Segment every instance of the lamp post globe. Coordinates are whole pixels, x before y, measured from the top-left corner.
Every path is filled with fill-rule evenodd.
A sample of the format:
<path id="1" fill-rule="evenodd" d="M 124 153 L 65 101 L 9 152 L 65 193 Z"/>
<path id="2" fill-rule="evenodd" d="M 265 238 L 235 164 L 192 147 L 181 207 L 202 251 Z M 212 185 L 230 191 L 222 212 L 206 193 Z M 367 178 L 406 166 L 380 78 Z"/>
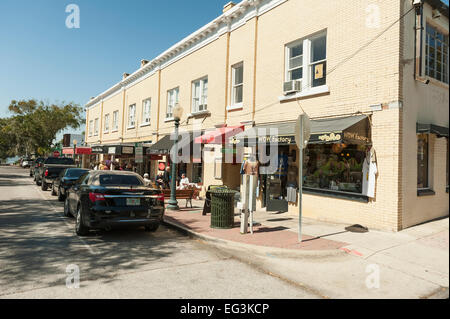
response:
<path id="1" fill-rule="evenodd" d="M 171 155 L 172 162 L 171 169 L 171 194 L 170 199 L 168 202 L 167 210 L 179 210 L 178 203 L 176 199 L 176 186 L 177 166 L 178 158 L 177 160 L 178 152 L 178 131 L 180 120 L 183 114 L 183 110 L 177 102 L 173 110 L 173 116 L 175 123 L 175 137 L 174 146 L 172 149 L 173 151 Z"/>

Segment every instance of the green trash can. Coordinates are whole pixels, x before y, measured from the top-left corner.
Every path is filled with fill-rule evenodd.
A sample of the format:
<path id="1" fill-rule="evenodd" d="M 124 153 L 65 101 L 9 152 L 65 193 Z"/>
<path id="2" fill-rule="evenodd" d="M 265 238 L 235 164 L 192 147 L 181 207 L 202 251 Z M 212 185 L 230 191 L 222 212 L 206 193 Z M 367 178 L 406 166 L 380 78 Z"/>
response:
<path id="1" fill-rule="evenodd" d="M 228 189 L 222 188 L 218 188 L 210 191 L 211 195 L 211 228 L 224 229 L 230 229 L 234 227 L 234 197 L 236 192 Z"/>

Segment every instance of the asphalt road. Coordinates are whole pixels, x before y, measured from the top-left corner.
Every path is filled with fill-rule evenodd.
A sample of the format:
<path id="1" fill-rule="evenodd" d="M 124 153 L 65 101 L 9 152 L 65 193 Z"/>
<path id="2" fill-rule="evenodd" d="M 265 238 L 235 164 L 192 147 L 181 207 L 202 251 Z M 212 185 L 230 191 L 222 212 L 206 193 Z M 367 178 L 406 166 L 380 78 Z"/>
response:
<path id="1" fill-rule="evenodd" d="M 130 229 L 95 233 L 87 237 L 79 238 L 74 231 L 74 220 L 63 216 L 63 205 L 48 192 L 43 192 L 28 175 L 29 170 L 13 167 L 0 167 L 0 298 L 150 298 L 155 299 L 202 298 L 284 298 L 321 298 L 320 294 L 292 282 L 286 281 L 249 265 L 203 243 L 184 236 L 173 230 L 163 227 L 153 234 L 140 229 Z M 67 288 L 74 285 L 72 269 L 79 269 L 79 288 Z"/>

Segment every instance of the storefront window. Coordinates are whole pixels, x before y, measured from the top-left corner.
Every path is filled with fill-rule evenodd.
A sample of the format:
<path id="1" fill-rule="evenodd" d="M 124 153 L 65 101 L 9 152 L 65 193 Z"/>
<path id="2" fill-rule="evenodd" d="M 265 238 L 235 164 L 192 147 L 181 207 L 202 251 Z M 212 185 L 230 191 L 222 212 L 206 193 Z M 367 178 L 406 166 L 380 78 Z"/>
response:
<path id="1" fill-rule="evenodd" d="M 417 164 L 417 178 L 418 176 L 417 185 L 418 189 L 429 188 L 428 181 L 428 134 L 418 134 L 418 141 Z"/>
<path id="2" fill-rule="evenodd" d="M 193 164 L 192 181 L 194 183 L 202 183 L 202 163 L 195 163 Z"/>
<path id="3" fill-rule="evenodd" d="M 367 146 L 363 145 L 331 144 L 313 144 L 308 146 L 305 152 L 305 161 L 306 171 L 304 174 L 304 187 L 337 191 L 356 193 L 362 194 L 362 170 L 366 152 Z"/>

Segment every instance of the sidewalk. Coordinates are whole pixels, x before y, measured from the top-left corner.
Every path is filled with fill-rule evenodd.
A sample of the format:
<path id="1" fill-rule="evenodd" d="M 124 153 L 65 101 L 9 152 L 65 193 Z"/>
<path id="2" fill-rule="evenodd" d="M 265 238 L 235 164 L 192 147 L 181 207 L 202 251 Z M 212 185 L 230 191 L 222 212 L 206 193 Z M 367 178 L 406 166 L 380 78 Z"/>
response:
<path id="1" fill-rule="evenodd" d="M 398 232 L 388 232 L 369 229 L 367 233 L 353 233 L 345 230 L 348 225 L 322 222 L 306 218 L 302 218 L 303 242 L 298 244 L 298 217 L 288 213 L 255 212 L 255 221 L 254 234 L 241 235 L 239 226 L 240 220 L 238 210 L 235 211 L 235 225 L 233 229 L 223 230 L 210 228 L 210 214 L 202 217 L 203 201 L 193 201 L 193 208 L 184 208 L 185 200 L 179 200 L 180 211 L 166 211 L 165 223 L 175 227 L 220 249 L 231 252 L 234 256 L 267 272 L 303 286 L 312 287 L 326 296 L 333 298 L 448 298 L 449 276 L 449 221 L 448 217 L 423 224 Z M 380 276 L 380 289 L 370 289 L 366 288 L 366 281 L 372 267 L 378 267 Z"/>
<path id="2" fill-rule="evenodd" d="M 447 256 L 446 261 L 437 258 L 440 270 L 447 268 L 448 273 L 449 227 L 448 217 L 404 230 L 396 233 L 373 230 L 369 229 L 367 233 L 353 233 L 345 230 L 348 225 L 322 222 L 306 218 L 302 218 L 303 243 L 298 243 L 298 217 L 287 213 L 267 212 L 263 210 L 254 212 L 254 234 L 240 234 L 240 216 L 239 211 L 235 209 L 235 224 L 233 229 L 214 229 L 210 227 L 210 214 L 203 217 L 202 213 L 204 201 L 193 200 L 193 208 L 184 208 L 185 204 L 184 200 L 180 200 L 180 211 L 166 211 L 165 222 L 189 232 L 193 235 L 204 239 L 225 241 L 229 244 L 240 244 L 279 249 L 280 252 L 284 250 L 311 251 L 321 251 L 326 252 L 339 251 L 359 257 L 366 258 L 386 250 L 395 252 L 396 257 L 401 256 L 414 263 L 421 262 L 429 266 L 430 253 L 433 252 L 441 257 L 442 253 Z M 405 252 L 404 248 L 412 248 L 409 252 Z"/>
<path id="3" fill-rule="evenodd" d="M 164 221 L 167 223 L 188 232 L 192 235 L 208 240 L 215 241 L 225 241 L 229 244 L 239 244 L 278 249 L 288 252 L 292 250 L 303 251 L 320 251 L 324 252 L 336 251 L 349 244 L 345 242 L 321 238 L 316 238 L 312 235 L 306 234 L 302 236 L 302 243 L 298 242 L 297 222 L 290 218 L 278 218 L 277 215 L 266 216 L 259 212 L 255 212 L 253 234 L 249 231 L 247 235 L 240 234 L 240 215 L 237 209 L 235 211 L 235 226 L 231 229 L 215 229 L 210 227 L 211 214 L 202 215 L 204 201 L 193 201 L 193 208 L 184 208 L 184 200 L 179 201 L 180 211 L 172 211 L 166 210 Z"/>

